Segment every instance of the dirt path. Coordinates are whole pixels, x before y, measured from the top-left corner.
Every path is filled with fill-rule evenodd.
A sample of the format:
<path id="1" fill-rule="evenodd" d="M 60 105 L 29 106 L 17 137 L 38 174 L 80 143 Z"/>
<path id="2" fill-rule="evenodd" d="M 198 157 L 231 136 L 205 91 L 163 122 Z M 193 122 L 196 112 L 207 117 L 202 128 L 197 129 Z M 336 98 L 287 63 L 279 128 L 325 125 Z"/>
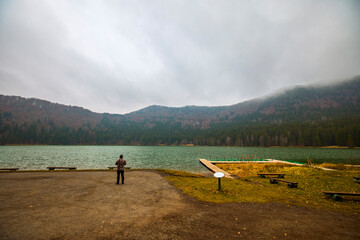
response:
<path id="1" fill-rule="evenodd" d="M 184 195 L 159 174 L 153 171 L 134 171 L 126 172 L 125 185 L 115 185 L 115 172 L 42 172 L 20 173 L 0 173 L 0 239 L 360 239 L 360 218 L 356 216 L 334 212 L 329 212 L 294 206 L 273 203 L 263 204 L 239 203 L 227 204 L 213 204 L 203 203 Z"/>

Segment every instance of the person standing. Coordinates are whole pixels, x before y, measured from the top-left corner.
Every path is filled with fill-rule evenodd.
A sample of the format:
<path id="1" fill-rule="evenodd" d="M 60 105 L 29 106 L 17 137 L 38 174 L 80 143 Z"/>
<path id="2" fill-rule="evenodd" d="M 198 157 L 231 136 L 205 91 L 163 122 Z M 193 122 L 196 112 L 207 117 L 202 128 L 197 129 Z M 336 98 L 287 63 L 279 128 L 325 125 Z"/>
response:
<path id="1" fill-rule="evenodd" d="M 121 173 L 122 184 L 124 184 L 124 172 L 125 168 L 124 166 L 126 165 L 126 161 L 127 160 L 123 159 L 123 155 L 120 155 L 120 158 L 116 161 L 115 165 L 117 165 L 117 183 L 115 184 L 119 184 L 119 181 L 120 175 Z"/>

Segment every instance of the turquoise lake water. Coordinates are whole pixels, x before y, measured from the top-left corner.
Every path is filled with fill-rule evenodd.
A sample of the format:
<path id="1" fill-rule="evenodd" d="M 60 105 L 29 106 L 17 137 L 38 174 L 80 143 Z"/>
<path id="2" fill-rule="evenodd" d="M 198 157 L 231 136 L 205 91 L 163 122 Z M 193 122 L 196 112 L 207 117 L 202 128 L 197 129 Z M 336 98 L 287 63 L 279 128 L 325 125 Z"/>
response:
<path id="1" fill-rule="evenodd" d="M 311 148 L 268 148 L 246 147 L 200 147 L 160 146 L 0 146 L 0 167 L 17 167 L 25 170 L 32 169 L 45 169 L 50 166 L 74 166 L 80 169 L 104 169 L 110 166 L 115 166 L 115 162 L 121 153 L 128 162 L 128 166 L 134 168 L 159 168 L 183 170 L 193 172 L 205 172 L 208 170 L 199 163 L 199 158 L 211 159 L 222 158 L 237 158 L 247 155 L 255 155 L 260 158 L 284 160 L 288 160 L 300 162 L 306 162 L 309 157 L 315 163 L 329 162 L 334 163 L 360 164 L 360 149 L 333 149 Z"/>

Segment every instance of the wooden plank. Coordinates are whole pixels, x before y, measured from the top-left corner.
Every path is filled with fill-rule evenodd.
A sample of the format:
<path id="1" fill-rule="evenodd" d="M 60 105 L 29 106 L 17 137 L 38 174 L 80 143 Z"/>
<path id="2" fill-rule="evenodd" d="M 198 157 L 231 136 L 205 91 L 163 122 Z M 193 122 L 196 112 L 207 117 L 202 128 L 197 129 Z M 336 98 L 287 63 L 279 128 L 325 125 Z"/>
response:
<path id="1" fill-rule="evenodd" d="M 108 167 L 108 169 L 116 169 L 118 167 Z M 131 169 L 131 167 L 125 167 L 125 169 Z"/>
<path id="2" fill-rule="evenodd" d="M 66 169 L 73 170 L 78 169 L 75 167 L 47 167 L 48 170 L 62 169 Z"/>
<path id="3" fill-rule="evenodd" d="M 270 183 L 278 183 L 278 181 L 284 182 L 288 184 L 288 187 L 292 188 L 296 188 L 298 187 L 298 183 L 289 181 L 282 179 L 274 178 L 270 178 Z"/>
<path id="4" fill-rule="evenodd" d="M 6 171 L 4 170 L 9 171 L 15 171 L 20 169 L 18 168 L 1 168 L 0 170 L 3 170 Z"/>
<path id="5" fill-rule="evenodd" d="M 268 160 L 270 162 L 281 163 L 293 165 L 298 166 L 304 166 L 304 164 L 301 164 L 289 162 L 280 160 L 272 159 L 265 159 Z"/>
<path id="6" fill-rule="evenodd" d="M 225 177 L 228 178 L 235 178 L 233 177 L 227 172 L 221 169 L 213 164 L 209 161 L 205 159 L 199 159 L 200 163 L 202 164 L 211 171 L 215 173 L 216 172 L 220 172 L 224 173 Z"/>
<path id="7" fill-rule="evenodd" d="M 251 163 L 268 163 L 271 161 L 209 161 L 210 163 L 215 164 L 236 164 Z"/>
<path id="8" fill-rule="evenodd" d="M 273 175 L 274 176 L 276 175 L 280 178 L 285 178 L 283 177 L 287 174 L 279 173 L 260 173 L 256 174 L 259 175 L 261 177 L 269 176 Z"/>
<path id="9" fill-rule="evenodd" d="M 336 195 L 334 194 L 339 195 L 354 196 L 360 196 L 360 193 L 344 192 L 337 192 L 331 191 L 333 192 L 327 191 L 322 192 L 327 195 Z"/>
<path id="10" fill-rule="evenodd" d="M 257 160 L 251 161 L 238 161 L 234 160 L 228 161 L 209 161 L 213 164 L 233 164 L 250 163 L 265 163 L 263 164 L 270 163 L 282 163 L 291 165 L 300 166 L 305 166 L 305 164 L 301 164 L 290 162 L 280 160 L 272 159 L 263 159 L 266 161 L 255 161 Z"/>

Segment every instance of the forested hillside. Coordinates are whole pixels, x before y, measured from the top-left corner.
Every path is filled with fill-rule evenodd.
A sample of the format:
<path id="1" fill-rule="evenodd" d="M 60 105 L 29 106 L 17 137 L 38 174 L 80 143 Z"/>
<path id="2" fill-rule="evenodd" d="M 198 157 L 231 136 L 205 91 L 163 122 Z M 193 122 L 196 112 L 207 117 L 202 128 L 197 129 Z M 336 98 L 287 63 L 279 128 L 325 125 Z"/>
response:
<path id="1" fill-rule="evenodd" d="M 177 145 L 186 144 L 220 146 L 226 145 L 233 146 L 325 146 L 334 145 L 354 147 L 360 145 L 360 75 L 350 80 L 326 86 L 299 86 L 274 95 L 229 106 L 212 107 L 189 106 L 177 108 L 158 106 L 151 106 L 132 113 L 122 115 L 94 113 L 82 108 L 57 104 L 42 100 L 0 95 L 0 144 L 108 144 L 131 145 Z"/>

